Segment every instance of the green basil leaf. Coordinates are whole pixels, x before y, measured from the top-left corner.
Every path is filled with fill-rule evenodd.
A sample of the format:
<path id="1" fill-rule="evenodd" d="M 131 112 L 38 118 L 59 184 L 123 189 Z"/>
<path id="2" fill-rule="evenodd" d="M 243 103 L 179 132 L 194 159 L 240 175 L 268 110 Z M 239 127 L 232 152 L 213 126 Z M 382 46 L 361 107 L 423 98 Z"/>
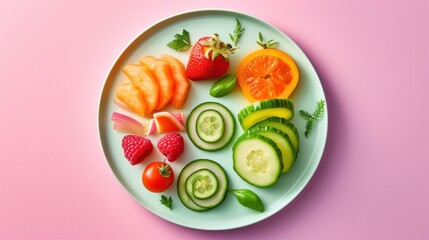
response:
<path id="1" fill-rule="evenodd" d="M 230 191 L 233 193 L 240 204 L 246 207 L 257 211 L 262 212 L 264 211 L 264 207 L 262 202 L 258 195 L 252 191 L 247 189 L 231 189 Z"/>
<path id="2" fill-rule="evenodd" d="M 214 97 L 221 97 L 227 95 L 232 92 L 235 88 L 236 84 L 236 74 L 228 74 L 223 77 L 215 82 L 213 86 L 211 87 L 210 91 L 210 95 Z"/>

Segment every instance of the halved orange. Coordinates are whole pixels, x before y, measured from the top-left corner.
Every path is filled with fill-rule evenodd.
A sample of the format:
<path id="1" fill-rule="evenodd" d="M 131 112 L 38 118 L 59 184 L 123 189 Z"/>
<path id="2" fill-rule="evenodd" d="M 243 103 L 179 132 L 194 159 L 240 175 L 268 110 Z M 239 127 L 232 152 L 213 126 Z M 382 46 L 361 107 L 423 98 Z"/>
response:
<path id="1" fill-rule="evenodd" d="M 237 73 L 238 82 L 242 90 L 244 96 L 251 102 L 275 98 L 288 98 L 298 84 L 299 78 L 299 70 L 293 58 L 283 51 L 276 49 L 268 48 L 266 49 L 257 50 L 249 54 L 240 62 Z"/>

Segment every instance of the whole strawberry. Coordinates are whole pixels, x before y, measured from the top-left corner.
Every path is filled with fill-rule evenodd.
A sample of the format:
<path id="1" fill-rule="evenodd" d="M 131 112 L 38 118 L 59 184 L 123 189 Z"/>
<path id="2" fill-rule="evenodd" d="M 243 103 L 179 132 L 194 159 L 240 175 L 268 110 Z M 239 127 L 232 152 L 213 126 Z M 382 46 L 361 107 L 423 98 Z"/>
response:
<path id="1" fill-rule="evenodd" d="M 184 141 L 182 136 L 177 132 L 170 132 L 164 136 L 158 141 L 157 146 L 160 152 L 166 157 L 168 161 L 173 162 L 183 153 L 184 149 Z"/>
<path id="2" fill-rule="evenodd" d="M 124 154 L 126 158 L 131 164 L 131 165 L 135 165 L 141 163 L 145 158 L 151 154 L 153 150 L 153 146 L 150 140 L 144 137 L 139 136 L 135 135 L 127 135 L 123 137 L 122 142 L 122 147 L 124 151 Z"/>
<path id="3" fill-rule="evenodd" d="M 233 54 L 237 49 L 228 44 L 221 41 L 218 34 L 214 34 L 214 37 L 203 37 L 198 40 L 194 45 L 190 54 L 190 57 L 186 69 L 186 75 L 189 79 L 194 80 L 207 80 L 212 79 L 219 78 L 225 75 L 229 68 L 230 63 L 229 60 L 229 54 Z"/>

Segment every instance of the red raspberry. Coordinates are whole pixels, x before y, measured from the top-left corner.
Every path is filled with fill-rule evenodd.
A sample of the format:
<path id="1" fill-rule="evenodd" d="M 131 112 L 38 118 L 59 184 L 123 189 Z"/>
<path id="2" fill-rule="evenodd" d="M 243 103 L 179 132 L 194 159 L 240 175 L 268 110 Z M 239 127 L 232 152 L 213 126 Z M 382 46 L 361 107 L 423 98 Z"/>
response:
<path id="1" fill-rule="evenodd" d="M 173 162 L 183 153 L 184 149 L 184 141 L 182 136 L 177 132 L 170 132 L 163 137 L 158 141 L 157 146 L 160 152 L 165 156 L 166 156 L 168 161 Z"/>
<path id="2" fill-rule="evenodd" d="M 146 157 L 150 155 L 153 149 L 153 146 L 150 140 L 146 138 L 140 136 L 134 135 L 126 135 L 122 140 L 122 149 L 123 147 L 125 157 L 128 159 L 132 166 L 141 163 Z"/>

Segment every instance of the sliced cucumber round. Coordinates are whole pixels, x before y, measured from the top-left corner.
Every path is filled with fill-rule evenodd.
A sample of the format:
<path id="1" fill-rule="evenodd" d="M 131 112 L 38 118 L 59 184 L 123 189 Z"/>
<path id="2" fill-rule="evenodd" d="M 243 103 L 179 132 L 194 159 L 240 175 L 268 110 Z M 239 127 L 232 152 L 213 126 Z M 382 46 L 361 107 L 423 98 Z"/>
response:
<path id="1" fill-rule="evenodd" d="M 224 133 L 224 120 L 222 116 L 218 111 L 211 109 L 207 109 L 200 113 L 197 119 L 195 128 L 198 136 L 203 142 L 211 143 L 219 141 L 222 137 Z"/>
<path id="2" fill-rule="evenodd" d="M 276 143 L 268 138 L 256 133 L 248 133 L 250 134 L 245 134 L 238 138 L 233 147 L 233 169 L 243 180 L 255 186 L 262 187 L 267 187 L 275 184 L 281 175 L 283 168 L 282 154 L 280 149 L 277 147 Z"/>
<path id="3" fill-rule="evenodd" d="M 256 133 L 268 138 L 274 142 L 280 150 L 282 155 L 283 168 L 282 173 L 288 172 L 292 167 L 295 161 L 296 154 L 293 145 L 290 140 L 287 134 L 284 133 L 279 130 L 272 127 L 262 126 L 255 125 L 247 130 L 246 133 Z"/>
<path id="4" fill-rule="evenodd" d="M 296 154 L 298 154 L 299 150 L 299 134 L 297 129 L 292 122 L 289 121 L 284 118 L 276 117 L 270 117 L 266 119 L 257 123 L 256 125 L 261 126 L 266 126 L 273 127 L 283 132 L 283 133 L 287 134 L 295 149 Z"/>
<path id="5" fill-rule="evenodd" d="M 292 100 L 288 99 L 270 99 L 268 100 L 264 100 L 256 102 L 242 109 L 238 114 L 238 119 L 244 131 L 246 130 L 258 122 L 272 116 L 281 117 L 290 120 L 294 115 L 294 105 Z"/>
<path id="6" fill-rule="evenodd" d="M 234 134 L 235 130 L 235 123 L 234 118 L 231 112 L 223 105 L 219 103 L 215 102 L 206 102 L 202 103 L 194 108 L 189 115 L 187 122 L 187 130 L 188 136 L 195 146 L 203 150 L 208 151 L 215 151 L 224 148 L 231 140 Z M 213 113 L 213 111 L 217 111 L 223 119 L 223 131 L 218 133 L 222 136 L 217 140 L 213 142 L 208 142 L 209 137 L 201 138 L 203 134 L 198 124 L 198 119 L 205 119 L 199 115 L 203 115 Z"/>
<path id="7" fill-rule="evenodd" d="M 218 182 L 217 178 L 211 170 L 207 169 L 202 169 L 193 173 L 187 178 L 185 183 L 186 191 L 188 195 L 192 199 L 192 198 L 201 199 L 207 199 L 213 196 L 217 192 L 218 188 Z"/>
<path id="8" fill-rule="evenodd" d="M 184 205 L 188 208 L 195 211 L 206 211 L 215 207 L 222 203 L 225 198 L 228 187 L 228 182 L 226 174 L 222 166 L 212 160 L 206 159 L 197 159 L 187 164 L 182 170 L 179 175 L 177 182 L 177 189 L 179 198 Z M 192 193 L 193 177 L 190 176 L 199 171 L 203 169 L 211 171 L 214 175 L 218 182 L 218 187 L 216 192 L 212 196 L 205 199 L 201 199 L 195 198 Z M 187 183 L 190 183 L 191 187 L 191 192 L 187 191 Z M 200 174 L 196 174 L 193 176 L 197 176 Z"/>

